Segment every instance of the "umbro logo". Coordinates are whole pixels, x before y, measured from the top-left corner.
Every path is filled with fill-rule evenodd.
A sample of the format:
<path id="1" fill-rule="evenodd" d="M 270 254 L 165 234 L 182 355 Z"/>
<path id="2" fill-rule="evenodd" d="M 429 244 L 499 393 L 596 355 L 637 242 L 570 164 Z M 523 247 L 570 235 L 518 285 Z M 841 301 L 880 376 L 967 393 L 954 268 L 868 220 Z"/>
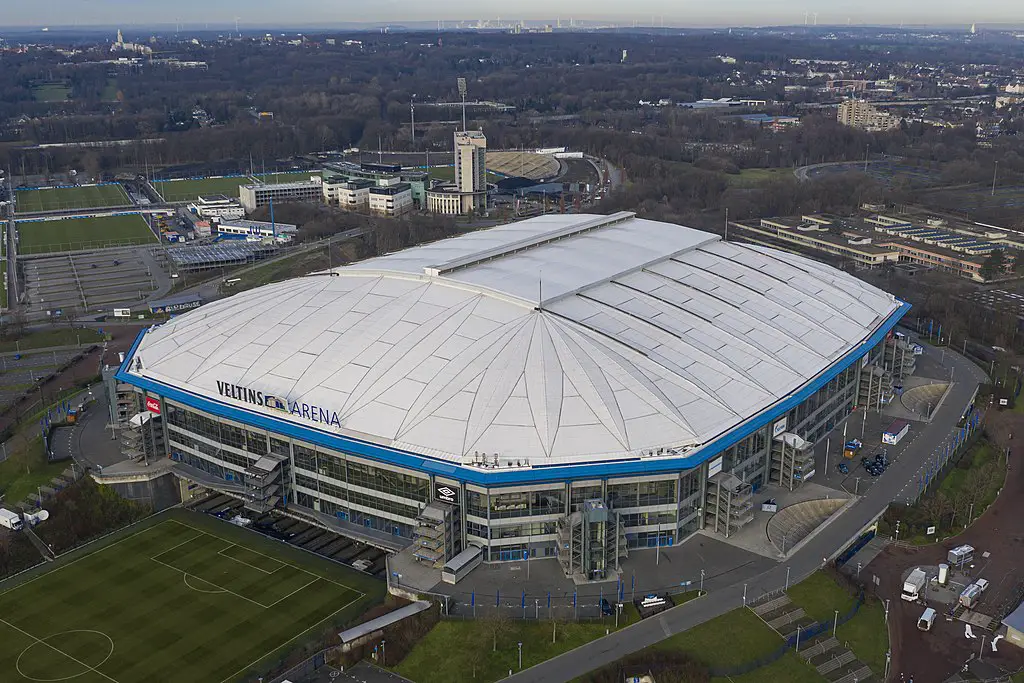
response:
<path id="1" fill-rule="evenodd" d="M 447 486 L 442 485 L 436 488 L 437 497 L 448 502 L 454 502 L 457 492 L 457 491 Z"/>

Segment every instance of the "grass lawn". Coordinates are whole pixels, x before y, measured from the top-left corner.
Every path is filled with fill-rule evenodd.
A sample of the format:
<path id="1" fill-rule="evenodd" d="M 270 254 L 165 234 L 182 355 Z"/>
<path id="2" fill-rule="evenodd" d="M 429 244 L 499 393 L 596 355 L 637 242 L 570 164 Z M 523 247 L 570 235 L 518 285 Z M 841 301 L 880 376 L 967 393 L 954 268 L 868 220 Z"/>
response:
<path id="1" fill-rule="evenodd" d="M 760 657 L 767 655 L 783 644 L 782 638 L 765 624 L 751 610 L 740 608 L 711 620 L 694 628 L 675 635 L 653 646 L 654 649 L 672 649 L 685 651 L 711 667 L 725 667 L 738 666 Z"/>
<path id="2" fill-rule="evenodd" d="M 837 638 L 842 642 L 847 643 L 856 656 L 878 674 L 884 673 L 885 654 L 889 647 L 887 631 L 884 622 L 884 608 L 878 601 L 872 601 L 861 606 L 856 615 L 847 622 L 838 627 Z M 855 603 L 855 597 L 851 595 L 826 574 L 820 571 L 813 574 L 807 579 L 789 589 L 788 595 L 795 604 L 803 608 L 809 616 L 820 623 L 832 624 L 835 618 L 835 610 L 839 610 L 840 616 L 847 614 Z"/>
<path id="3" fill-rule="evenodd" d="M 712 678 L 712 683 L 821 683 L 825 680 L 815 669 L 805 662 L 795 653 L 790 651 L 777 661 L 743 675 L 724 678 Z"/>
<path id="4" fill-rule="evenodd" d="M 792 175 L 793 172 L 791 168 L 749 168 L 742 169 L 738 175 L 730 174 L 725 175 L 731 185 L 743 187 L 750 187 L 773 178 L 782 177 L 788 174 Z"/>
<path id="5" fill-rule="evenodd" d="M 237 176 L 235 177 L 222 177 L 199 179 L 160 181 L 155 181 L 151 184 L 167 202 L 180 202 L 193 201 L 201 195 L 213 195 L 222 194 L 234 199 L 239 199 L 239 186 L 253 183 L 252 179 L 246 176 Z"/>
<path id="6" fill-rule="evenodd" d="M 70 466 L 68 462 L 48 464 L 41 437 L 36 437 L 16 453 L 9 453 L 8 459 L 0 463 L 0 493 L 4 493 L 4 505 L 13 506 L 26 499 L 29 494 L 36 493 L 38 487 L 49 483 L 51 479 L 59 475 Z M 4 670 L 0 664 L 0 674 Z M 5 680 L 1 675 L 0 680 Z"/>
<path id="7" fill-rule="evenodd" d="M 609 619 L 601 622 L 558 623 L 556 629 L 556 642 L 552 644 L 552 625 L 551 621 L 510 620 L 503 623 L 508 629 L 498 635 L 497 650 L 493 650 L 493 633 L 487 620 L 441 621 L 422 639 L 408 656 L 394 668 L 397 673 L 418 683 L 450 683 L 465 682 L 487 683 L 507 677 L 509 670 L 518 671 L 518 641 L 523 643 L 523 669 L 528 668 L 605 635 L 606 628 L 614 630 L 614 620 Z M 625 627 L 627 620 L 620 617 L 620 627 Z"/>
<path id="8" fill-rule="evenodd" d="M 78 328 L 72 329 L 63 327 L 35 332 L 26 335 L 20 339 L 0 342 L 0 352 L 21 351 L 44 348 L 75 345 L 80 342 L 83 344 L 101 341 L 103 337 L 93 328 Z"/>
<path id="9" fill-rule="evenodd" d="M 673 605 L 680 605 L 700 597 L 700 590 L 692 590 L 683 593 L 673 594 L 669 596 L 673 603 Z"/>
<path id="10" fill-rule="evenodd" d="M 124 215 L 88 217 L 17 223 L 19 251 L 24 254 L 32 254 L 98 248 L 117 245 L 144 244 L 158 241 L 142 215 Z"/>
<path id="11" fill-rule="evenodd" d="M 158 522 L 47 570 L 0 593 L 0 681 L 71 680 L 86 683 L 110 681 L 223 682 L 251 679 L 274 663 L 307 632 L 315 633 L 347 623 L 383 596 L 383 584 L 258 535 L 194 513 L 178 511 L 157 518 Z"/>
<path id="12" fill-rule="evenodd" d="M 75 187 L 45 188 L 16 190 L 15 194 L 17 214 L 75 209 L 87 209 L 130 206 L 132 202 L 120 184 L 105 184 L 103 185 L 86 185 Z"/>
<path id="13" fill-rule="evenodd" d="M 68 100 L 70 95 L 70 86 L 60 83 L 48 83 L 32 87 L 33 98 L 38 102 L 63 102 Z"/>

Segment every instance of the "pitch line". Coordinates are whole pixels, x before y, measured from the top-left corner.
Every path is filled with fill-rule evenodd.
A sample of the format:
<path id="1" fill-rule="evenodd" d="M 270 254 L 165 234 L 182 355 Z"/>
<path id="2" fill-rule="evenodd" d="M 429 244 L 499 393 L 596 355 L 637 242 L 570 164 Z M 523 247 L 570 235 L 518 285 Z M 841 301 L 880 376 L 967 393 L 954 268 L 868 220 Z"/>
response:
<path id="1" fill-rule="evenodd" d="M 1 623 L 21 633 L 34 641 L 38 644 L 42 644 L 57 653 L 78 664 L 88 670 L 93 672 L 114 683 L 119 682 L 95 668 L 60 650 L 46 641 L 35 636 L 0 618 Z"/>

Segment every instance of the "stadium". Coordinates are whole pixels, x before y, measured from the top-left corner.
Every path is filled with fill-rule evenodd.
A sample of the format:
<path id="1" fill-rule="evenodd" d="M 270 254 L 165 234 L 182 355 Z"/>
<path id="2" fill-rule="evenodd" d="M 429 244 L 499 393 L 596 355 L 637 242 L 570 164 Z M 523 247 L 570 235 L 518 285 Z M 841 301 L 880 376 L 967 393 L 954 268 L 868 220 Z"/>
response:
<path id="1" fill-rule="evenodd" d="M 768 483 L 794 488 L 814 475 L 813 445 L 858 405 L 879 400 L 890 332 L 910 306 L 836 268 L 763 246 L 724 242 L 718 235 L 622 213 L 611 215 L 549 215 L 472 233 L 241 293 L 181 315 L 140 335 L 115 377 L 152 420 L 176 475 L 204 487 L 239 496 L 254 510 L 283 509 L 352 536 L 413 548 L 417 559 L 438 567 L 467 548 L 480 547 L 485 562 L 557 556 L 568 576 L 600 579 L 633 549 L 670 545 L 705 527 L 726 535 L 749 521 L 752 494 Z"/>

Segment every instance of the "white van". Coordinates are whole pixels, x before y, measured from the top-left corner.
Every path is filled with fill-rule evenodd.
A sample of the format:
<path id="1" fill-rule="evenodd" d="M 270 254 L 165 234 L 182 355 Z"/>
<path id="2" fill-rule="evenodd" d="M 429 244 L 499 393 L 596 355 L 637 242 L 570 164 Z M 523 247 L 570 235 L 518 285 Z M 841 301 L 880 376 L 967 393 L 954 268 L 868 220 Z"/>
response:
<path id="1" fill-rule="evenodd" d="M 918 629 L 922 631 L 930 631 L 934 623 L 937 612 L 931 607 L 925 609 L 919 618 L 917 624 Z"/>

